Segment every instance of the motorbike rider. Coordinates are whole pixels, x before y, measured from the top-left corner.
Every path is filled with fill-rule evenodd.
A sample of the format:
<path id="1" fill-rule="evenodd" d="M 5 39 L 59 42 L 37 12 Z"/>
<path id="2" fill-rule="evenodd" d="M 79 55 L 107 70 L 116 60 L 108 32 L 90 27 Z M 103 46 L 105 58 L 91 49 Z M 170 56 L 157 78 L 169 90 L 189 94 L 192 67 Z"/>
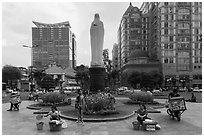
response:
<path id="1" fill-rule="evenodd" d="M 178 97 L 181 95 L 179 94 L 178 93 L 178 89 L 177 88 L 173 89 L 173 92 L 169 93 L 168 98 L 168 100 L 169 100 L 174 97 Z M 171 114 L 173 120 L 174 118 L 174 116 L 178 116 L 180 113 L 179 109 L 178 111 L 176 111 L 172 112 L 169 108 L 169 110 Z M 174 113 L 174 114 L 173 115 L 173 113 Z"/>

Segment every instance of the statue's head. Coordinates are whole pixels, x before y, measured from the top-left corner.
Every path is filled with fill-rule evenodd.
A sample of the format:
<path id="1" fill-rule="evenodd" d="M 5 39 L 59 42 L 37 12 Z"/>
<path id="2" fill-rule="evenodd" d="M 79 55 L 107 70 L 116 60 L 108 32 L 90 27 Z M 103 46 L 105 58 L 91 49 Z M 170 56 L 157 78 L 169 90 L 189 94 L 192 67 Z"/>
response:
<path id="1" fill-rule="evenodd" d="M 95 14 L 95 19 L 100 19 L 100 17 L 98 13 Z"/>

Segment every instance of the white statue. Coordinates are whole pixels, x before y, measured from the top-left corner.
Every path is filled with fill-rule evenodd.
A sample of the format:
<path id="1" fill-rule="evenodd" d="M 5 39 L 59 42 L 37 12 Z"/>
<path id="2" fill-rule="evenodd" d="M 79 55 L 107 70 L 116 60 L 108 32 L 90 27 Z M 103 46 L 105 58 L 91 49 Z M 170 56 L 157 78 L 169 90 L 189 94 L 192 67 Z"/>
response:
<path id="1" fill-rule="evenodd" d="M 91 45 L 92 58 L 91 62 L 91 66 L 99 67 L 103 67 L 102 55 L 103 49 L 104 33 L 104 28 L 102 20 L 101 22 L 100 19 L 98 12 L 97 14 L 96 12 L 94 20 L 91 25 L 90 31 Z"/>

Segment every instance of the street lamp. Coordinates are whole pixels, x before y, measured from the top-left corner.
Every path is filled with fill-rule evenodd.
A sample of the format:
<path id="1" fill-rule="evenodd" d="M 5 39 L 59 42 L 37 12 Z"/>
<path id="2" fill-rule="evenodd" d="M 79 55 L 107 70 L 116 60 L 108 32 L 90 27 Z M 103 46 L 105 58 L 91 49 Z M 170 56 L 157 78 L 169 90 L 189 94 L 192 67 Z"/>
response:
<path id="1" fill-rule="evenodd" d="M 33 51 L 33 47 L 32 46 L 22 45 L 22 47 L 26 48 L 30 48 L 31 50 L 31 67 L 33 64 L 33 57 L 32 53 Z"/>
<path id="2" fill-rule="evenodd" d="M 26 48 L 30 48 L 31 50 L 31 65 L 30 70 L 31 68 L 30 76 L 30 80 L 31 84 L 30 82 L 30 89 L 32 93 L 33 91 L 33 90 L 35 83 L 34 85 L 33 72 L 33 61 L 32 63 L 33 58 L 32 51 L 33 51 L 33 47 L 25 45 L 22 45 L 22 47 Z"/>

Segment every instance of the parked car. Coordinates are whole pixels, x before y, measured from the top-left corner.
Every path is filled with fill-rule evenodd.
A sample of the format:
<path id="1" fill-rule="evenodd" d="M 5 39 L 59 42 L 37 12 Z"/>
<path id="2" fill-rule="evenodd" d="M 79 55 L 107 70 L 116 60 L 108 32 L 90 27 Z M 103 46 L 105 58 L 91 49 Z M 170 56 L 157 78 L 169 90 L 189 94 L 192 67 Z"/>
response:
<path id="1" fill-rule="evenodd" d="M 185 87 L 183 88 L 179 88 L 179 92 L 187 92 L 188 89 Z"/>
<path id="2" fill-rule="evenodd" d="M 202 92 L 202 89 L 200 89 L 197 87 L 196 86 L 193 90 L 193 92 Z"/>
<path id="3" fill-rule="evenodd" d="M 159 89 L 154 89 L 153 88 L 152 93 L 160 93 L 163 92 Z"/>
<path id="4" fill-rule="evenodd" d="M 141 90 L 139 89 L 134 89 L 133 92 L 141 92 Z"/>
<path id="5" fill-rule="evenodd" d="M 70 90 L 64 90 L 64 93 L 67 94 L 72 93 L 72 91 Z"/>

